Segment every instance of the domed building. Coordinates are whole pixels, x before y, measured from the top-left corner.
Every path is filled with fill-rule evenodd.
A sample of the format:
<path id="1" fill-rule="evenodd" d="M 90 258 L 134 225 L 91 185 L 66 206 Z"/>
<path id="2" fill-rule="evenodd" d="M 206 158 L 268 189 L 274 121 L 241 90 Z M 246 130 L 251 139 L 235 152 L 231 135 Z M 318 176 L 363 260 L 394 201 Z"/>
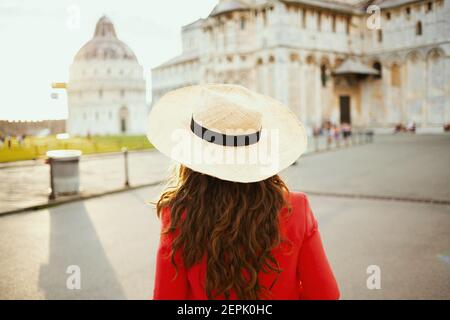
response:
<path id="1" fill-rule="evenodd" d="M 70 68 L 67 87 L 69 114 L 67 125 L 67 131 L 72 135 L 77 135 L 81 136 L 90 135 L 145 134 L 148 109 L 146 103 L 146 88 L 143 73 L 143 69 L 132 50 L 117 37 L 114 26 L 107 16 L 102 16 L 97 23 L 93 38 L 89 41 L 78 51 Z"/>

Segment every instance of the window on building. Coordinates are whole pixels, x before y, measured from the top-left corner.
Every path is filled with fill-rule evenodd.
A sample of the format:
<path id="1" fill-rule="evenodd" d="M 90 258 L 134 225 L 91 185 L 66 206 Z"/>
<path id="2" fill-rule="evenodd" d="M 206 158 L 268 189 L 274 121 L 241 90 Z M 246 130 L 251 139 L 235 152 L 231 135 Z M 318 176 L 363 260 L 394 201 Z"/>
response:
<path id="1" fill-rule="evenodd" d="M 99 93 L 99 98 L 102 98 L 103 96 L 103 90 L 100 89 L 98 93 Z"/>
<path id="2" fill-rule="evenodd" d="M 378 71 L 378 75 L 375 76 L 376 79 L 381 79 L 382 77 L 382 67 L 381 63 L 377 61 L 378 62 L 373 63 L 372 67 L 376 70 Z"/>
<path id="3" fill-rule="evenodd" d="M 347 17 L 346 22 L 346 33 L 349 34 L 350 34 L 350 26 L 351 20 L 350 22 L 350 17 Z"/>
<path id="4" fill-rule="evenodd" d="M 427 11 L 425 12 L 431 12 L 433 9 L 433 4 L 431 1 L 427 3 Z"/>
<path id="5" fill-rule="evenodd" d="M 99 113 L 97 112 L 95 112 L 95 120 L 99 120 Z"/>
<path id="6" fill-rule="evenodd" d="M 120 91 L 120 96 L 123 97 L 125 96 L 125 91 L 126 90 L 122 89 Z"/>
<path id="7" fill-rule="evenodd" d="M 111 74 L 111 69 L 109 68 L 108 67 L 107 72 L 108 75 Z"/>
<path id="8" fill-rule="evenodd" d="M 322 16 L 320 10 L 318 13 L 317 23 L 317 27 L 318 31 L 321 31 L 321 24 Z"/>
<path id="9" fill-rule="evenodd" d="M 263 25 L 266 26 L 267 26 L 267 14 L 265 9 L 263 9 L 262 12 Z"/>
<path id="10" fill-rule="evenodd" d="M 336 16 L 334 15 L 332 15 L 332 32 L 336 32 Z"/>
<path id="11" fill-rule="evenodd" d="M 386 19 L 389 20 L 391 19 L 391 12 L 387 11 L 389 12 L 386 12 Z"/>
<path id="12" fill-rule="evenodd" d="M 334 68 L 337 68 L 343 63 L 344 59 L 342 58 L 337 58 L 335 59 Z"/>
<path id="13" fill-rule="evenodd" d="M 421 21 L 418 21 L 416 24 L 416 35 L 420 36 L 421 34 L 422 36 L 422 25 Z"/>
<path id="14" fill-rule="evenodd" d="M 320 66 L 321 76 L 321 81 L 322 87 L 326 87 L 327 77 L 327 71 L 326 66 L 327 65 L 323 64 Z"/>
<path id="15" fill-rule="evenodd" d="M 391 85 L 395 87 L 399 87 L 400 85 L 400 69 L 398 65 L 397 64 L 393 64 L 391 68 Z"/>
<path id="16" fill-rule="evenodd" d="M 245 18 L 241 18 L 240 21 L 240 29 L 243 30 L 245 29 L 246 22 Z"/>
<path id="17" fill-rule="evenodd" d="M 377 38 L 378 42 L 382 42 L 383 40 L 383 34 L 381 29 L 378 29 L 377 32 Z"/>
<path id="18" fill-rule="evenodd" d="M 110 111 L 109 110 L 108 115 L 109 119 L 112 119 L 112 112 Z"/>
<path id="19" fill-rule="evenodd" d="M 307 20 L 306 22 L 307 17 L 307 13 L 306 9 L 303 9 L 302 12 L 302 28 L 306 28 L 307 26 Z"/>
<path id="20" fill-rule="evenodd" d="M 120 130 L 122 133 L 126 133 L 128 130 L 128 126 L 129 112 L 127 107 L 126 106 L 122 106 L 119 111 L 120 126 Z"/>
<path id="21" fill-rule="evenodd" d="M 411 8 L 409 7 L 408 6 L 405 10 L 407 17 L 409 17 L 411 13 Z"/>

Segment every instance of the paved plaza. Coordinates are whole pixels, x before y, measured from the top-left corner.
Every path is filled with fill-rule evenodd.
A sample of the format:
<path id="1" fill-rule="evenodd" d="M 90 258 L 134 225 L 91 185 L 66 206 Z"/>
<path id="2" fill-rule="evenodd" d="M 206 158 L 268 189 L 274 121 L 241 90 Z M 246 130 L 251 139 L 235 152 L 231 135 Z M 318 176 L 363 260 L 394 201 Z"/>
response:
<path id="1" fill-rule="evenodd" d="M 450 135 L 414 136 L 376 136 L 375 143 L 308 155 L 282 173 L 291 189 L 309 192 L 312 209 L 319 220 L 319 226 L 326 249 L 340 286 L 343 299 L 450 299 L 450 172 L 447 167 L 450 162 Z M 159 234 L 159 222 L 150 202 L 156 200 L 162 186 L 158 185 L 30 212 L 0 216 L 0 299 L 28 298 L 33 299 L 99 298 L 106 299 L 146 299 L 152 296 L 155 257 Z M 81 267 L 81 290 L 66 289 L 67 269 L 71 264 Z M 371 265 L 378 265 L 381 271 L 381 290 L 369 290 L 366 285 L 367 269 Z M 153 152 L 152 157 L 164 164 L 165 158 Z"/>

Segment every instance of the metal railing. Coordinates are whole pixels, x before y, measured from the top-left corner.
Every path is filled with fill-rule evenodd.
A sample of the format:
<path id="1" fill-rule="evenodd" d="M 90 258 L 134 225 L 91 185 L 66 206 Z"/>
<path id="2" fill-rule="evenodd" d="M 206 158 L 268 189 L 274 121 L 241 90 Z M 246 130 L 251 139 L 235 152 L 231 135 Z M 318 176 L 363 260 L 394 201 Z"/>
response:
<path id="1" fill-rule="evenodd" d="M 374 142 L 374 132 L 370 130 L 353 130 L 347 134 L 341 133 L 334 135 L 330 135 L 326 133 L 320 134 L 316 134 L 312 136 L 312 142 L 313 150 L 309 150 L 312 152 L 328 151 L 329 150 L 347 147 L 351 146 L 355 146 Z"/>

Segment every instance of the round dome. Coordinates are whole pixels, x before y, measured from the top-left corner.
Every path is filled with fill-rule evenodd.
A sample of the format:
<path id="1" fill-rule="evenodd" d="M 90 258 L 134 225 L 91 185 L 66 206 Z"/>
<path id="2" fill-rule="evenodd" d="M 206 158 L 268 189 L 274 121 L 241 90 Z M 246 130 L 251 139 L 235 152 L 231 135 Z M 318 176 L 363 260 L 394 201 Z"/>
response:
<path id="1" fill-rule="evenodd" d="M 249 8 L 248 4 L 247 4 L 240 0 L 220 0 L 220 1 L 213 9 L 209 16 L 215 16 L 232 11 L 245 10 Z"/>
<path id="2" fill-rule="evenodd" d="M 112 22 L 105 16 L 102 16 L 97 23 L 93 38 L 84 45 L 77 53 L 74 59 L 75 61 L 90 60 L 112 60 L 121 59 L 137 61 L 136 57 L 131 49 L 123 42 L 118 39 Z"/>

